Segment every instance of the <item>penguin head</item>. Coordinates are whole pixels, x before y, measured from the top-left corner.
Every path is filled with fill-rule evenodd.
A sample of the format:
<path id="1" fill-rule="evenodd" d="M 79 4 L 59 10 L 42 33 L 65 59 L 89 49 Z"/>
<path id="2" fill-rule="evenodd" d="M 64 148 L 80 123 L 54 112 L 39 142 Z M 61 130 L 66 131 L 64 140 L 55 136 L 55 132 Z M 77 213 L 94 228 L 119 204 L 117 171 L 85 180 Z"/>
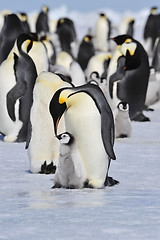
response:
<path id="1" fill-rule="evenodd" d="M 155 6 L 153 6 L 150 11 L 151 14 L 156 15 L 157 13 L 157 7 Z"/>
<path id="2" fill-rule="evenodd" d="M 120 102 L 117 106 L 118 109 L 124 112 L 127 112 L 129 109 L 129 104 L 126 102 Z"/>
<path id="3" fill-rule="evenodd" d="M 100 18 L 105 18 L 106 20 L 107 17 L 105 13 L 101 13 L 99 14 Z"/>
<path id="4" fill-rule="evenodd" d="M 18 15 L 19 19 L 23 22 L 27 21 L 27 14 L 23 12 L 19 12 Z"/>
<path id="5" fill-rule="evenodd" d="M 93 37 L 94 36 L 87 34 L 89 35 L 85 35 L 83 39 L 83 42 L 86 43 L 92 43 Z"/>
<path id="6" fill-rule="evenodd" d="M 28 53 L 32 47 L 33 42 L 31 36 L 27 34 L 21 34 L 17 39 L 17 47 L 20 53 L 21 52 L 23 51 Z"/>
<path id="7" fill-rule="evenodd" d="M 48 6 L 44 5 L 44 7 L 43 5 L 41 9 L 42 11 L 43 12 L 46 14 L 47 14 L 49 10 Z"/>
<path id="8" fill-rule="evenodd" d="M 122 45 L 124 43 L 129 43 L 133 41 L 131 40 L 133 40 L 131 36 L 126 34 L 121 34 L 123 35 L 119 35 L 113 38 L 110 39 L 114 41 L 115 41 L 117 45 Z"/>
<path id="9" fill-rule="evenodd" d="M 68 145 L 72 143 L 74 138 L 73 137 L 70 133 L 66 132 L 58 135 L 57 136 L 57 137 L 59 140 L 61 144 L 63 144 Z"/>

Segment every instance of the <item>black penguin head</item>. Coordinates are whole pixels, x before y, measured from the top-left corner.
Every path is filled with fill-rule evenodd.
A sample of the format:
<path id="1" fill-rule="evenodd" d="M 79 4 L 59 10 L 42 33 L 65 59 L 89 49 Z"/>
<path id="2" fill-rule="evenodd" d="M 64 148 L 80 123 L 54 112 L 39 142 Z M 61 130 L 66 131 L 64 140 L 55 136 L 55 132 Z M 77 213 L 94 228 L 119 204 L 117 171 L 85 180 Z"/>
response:
<path id="1" fill-rule="evenodd" d="M 119 35 L 113 38 L 110 39 L 114 41 L 115 41 L 117 45 L 122 45 L 124 43 L 129 43 L 133 41 L 131 40 L 133 40 L 131 36 L 126 34 L 122 34 L 124 35 Z"/>
<path id="2" fill-rule="evenodd" d="M 100 13 L 99 16 L 102 17 L 106 18 L 106 14 L 104 13 Z"/>
<path id="3" fill-rule="evenodd" d="M 93 37 L 92 35 L 85 35 L 83 39 L 83 42 L 86 43 L 92 43 Z"/>
<path id="4" fill-rule="evenodd" d="M 18 15 L 19 19 L 23 22 L 27 21 L 27 14 L 23 12 L 19 12 Z"/>
<path id="5" fill-rule="evenodd" d="M 151 14 L 155 15 L 157 12 L 157 7 L 155 6 L 153 6 L 150 11 Z"/>
<path id="6" fill-rule="evenodd" d="M 27 45 L 27 50 L 26 48 L 27 52 L 28 53 L 32 47 L 33 42 L 31 36 L 27 34 L 24 34 L 24 33 L 20 35 L 17 39 L 17 47 L 20 53 L 21 51 L 22 53 L 22 48 L 21 48 L 23 43 L 28 40 Z"/>
<path id="7" fill-rule="evenodd" d="M 56 136 L 59 140 L 61 144 L 64 144 L 69 145 L 73 143 L 74 138 L 70 133 L 66 132 L 63 133 Z"/>
<path id="8" fill-rule="evenodd" d="M 121 102 L 117 105 L 117 107 L 118 109 L 125 112 L 129 110 L 129 104 L 127 102 L 123 101 Z"/>

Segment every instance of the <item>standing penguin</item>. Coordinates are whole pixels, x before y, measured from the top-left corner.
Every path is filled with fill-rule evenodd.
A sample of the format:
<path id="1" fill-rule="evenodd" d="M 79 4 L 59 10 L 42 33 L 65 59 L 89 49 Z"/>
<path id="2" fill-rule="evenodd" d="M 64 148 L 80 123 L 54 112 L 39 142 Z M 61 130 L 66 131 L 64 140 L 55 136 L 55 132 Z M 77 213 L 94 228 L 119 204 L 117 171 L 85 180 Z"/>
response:
<path id="1" fill-rule="evenodd" d="M 120 100 L 128 102 L 129 106 L 129 115 L 131 120 L 140 121 L 149 121 L 149 119 L 142 113 L 145 108 L 145 101 L 148 84 L 150 69 L 149 65 L 148 56 L 142 45 L 139 42 L 128 35 L 120 35 L 112 39 L 120 46 L 120 51 L 122 55 L 118 60 L 118 67 L 115 73 L 110 76 L 109 84 L 111 93 L 111 86 L 115 81 L 120 80 L 118 83 L 117 95 Z"/>
<path id="2" fill-rule="evenodd" d="M 19 19 L 21 20 L 24 32 L 25 33 L 29 34 L 30 32 L 30 26 L 29 26 L 27 14 L 23 12 L 19 12 L 18 15 Z"/>
<path id="3" fill-rule="evenodd" d="M 24 34 L 20 35 L 15 44 L 18 48 L 14 47 L 14 53 L 12 50 L 8 57 L 0 66 L 0 113 L 1 111 L 0 118 L 0 132 L 5 136 L 3 141 L 15 142 L 19 142 L 26 141 L 26 135 L 28 120 L 30 109 L 32 102 L 32 92 L 35 80 L 37 75 L 34 64 L 32 60 L 27 53 L 30 49 L 32 45 L 32 41 L 30 37 Z"/>
<path id="4" fill-rule="evenodd" d="M 14 87 L 7 93 L 7 107 L 10 118 L 14 121 L 16 121 L 15 108 L 15 104 L 18 99 L 19 99 L 19 117 L 18 115 L 19 120 L 23 123 L 22 127 L 19 132 L 17 138 L 16 142 L 22 142 L 26 141 L 27 137 L 28 125 L 30 114 L 30 110 L 32 105 L 33 99 L 33 90 L 36 78 L 37 78 L 37 73 L 35 65 L 33 61 L 29 55 L 28 54 L 32 46 L 32 40 L 29 35 L 23 34 L 22 34 L 18 37 L 17 42 L 17 47 L 19 52 L 19 56 L 14 53 L 15 62 L 14 67 L 16 79 L 16 83 Z"/>
<path id="5" fill-rule="evenodd" d="M 131 36 L 132 38 L 134 34 L 134 27 L 135 19 L 132 17 L 126 17 L 124 18 L 123 18 L 120 24 L 119 29 L 119 35 L 126 34 Z"/>
<path id="6" fill-rule="evenodd" d="M 54 93 L 59 89 L 63 87 L 71 87 L 72 85 L 62 79 L 62 77 L 50 72 L 42 72 L 37 78 L 33 93 L 33 102 L 30 115 L 30 127 L 28 132 L 28 136 L 26 145 L 26 149 L 28 149 L 28 154 L 30 162 L 30 170 L 34 173 L 54 173 L 55 170 L 55 166 L 57 163 L 59 155 L 59 142 L 53 133 L 53 123 L 52 118 L 49 111 L 49 104 L 52 98 Z M 60 127 L 60 131 L 65 131 L 63 121 Z"/>
<path id="7" fill-rule="evenodd" d="M 40 36 L 47 35 L 45 34 L 49 33 L 49 27 L 48 16 L 49 8 L 46 6 L 42 6 L 41 11 L 38 16 L 37 18 L 36 25 L 36 33 Z"/>
<path id="8" fill-rule="evenodd" d="M 98 20 L 96 24 L 95 34 L 94 45 L 96 50 L 99 51 L 109 51 L 109 44 L 108 39 L 110 38 L 111 30 L 111 21 L 107 18 L 106 14 L 102 13 L 100 13 L 99 16 Z"/>
<path id="9" fill-rule="evenodd" d="M 120 102 L 117 107 L 117 113 L 115 115 L 115 137 L 117 138 L 121 138 L 130 137 L 131 135 L 131 131 L 132 127 L 131 126 L 131 122 L 129 118 L 129 107 L 128 103 L 124 102 Z"/>
<path id="10" fill-rule="evenodd" d="M 5 16 L 4 24 L 1 30 L 0 35 L 0 65 L 7 57 L 11 50 L 14 45 L 15 41 L 20 34 L 24 32 L 22 24 L 17 15 L 13 14 L 10 14 Z"/>
<path id="11" fill-rule="evenodd" d="M 64 51 L 68 52 L 71 55 L 73 55 L 72 45 L 76 42 L 76 32 L 75 28 L 74 23 L 71 19 L 67 18 L 61 18 L 58 20 L 56 32 L 58 35 L 61 47 L 61 50 Z"/>
<path id="12" fill-rule="evenodd" d="M 83 188 L 85 185 L 86 176 L 86 172 L 80 155 L 78 151 L 74 137 L 70 134 L 70 133 L 66 132 L 57 136 L 60 142 L 60 150 L 58 164 L 54 177 L 54 184 L 53 188 L 65 187 L 66 188 Z"/>
<path id="13" fill-rule="evenodd" d="M 144 42 L 144 47 L 150 57 L 150 54 L 152 57 L 152 52 L 156 39 L 159 35 L 160 31 L 159 32 L 160 19 L 160 15 L 158 14 L 157 13 L 157 7 L 152 7 L 150 11 L 150 13 L 147 19 L 145 24 L 143 36 Z"/>
<path id="14" fill-rule="evenodd" d="M 112 112 L 102 92 L 98 86 L 94 84 L 87 84 L 82 86 L 68 89 L 64 88 L 57 91 L 54 95 L 50 103 L 50 111 L 53 119 L 55 132 L 57 136 L 57 130 L 59 121 L 65 110 L 65 116 L 64 114 L 65 121 L 66 131 L 70 133 L 74 138 L 77 144 L 78 150 L 83 162 L 84 167 L 86 171 L 86 180 L 89 186 L 96 188 L 103 188 L 108 178 L 108 170 L 110 163 L 111 159 L 116 159 L 113 148 L 114 140 L 114 124 Z"/>
<path id="15" fill-rule="evenodd" d="M 154 48 L 153 55 L 152 64 L 151 64 L 155 71 L 155 74 L 156 80 L 160 81 L 160 38 L 159 36 L 156 40 L 155 46 Z"/>
<path id="16" fill-rule="evenodd" d="M 79 47 L 79 49 L 77 57 L 77 61 L 80 65 L 83 71 L 84 70 L 85 70 L 89 61 L 91 57 L 95 55 L 95 50 L 93 42 L 93 38 L 92 35 L 85 35 Z"/>

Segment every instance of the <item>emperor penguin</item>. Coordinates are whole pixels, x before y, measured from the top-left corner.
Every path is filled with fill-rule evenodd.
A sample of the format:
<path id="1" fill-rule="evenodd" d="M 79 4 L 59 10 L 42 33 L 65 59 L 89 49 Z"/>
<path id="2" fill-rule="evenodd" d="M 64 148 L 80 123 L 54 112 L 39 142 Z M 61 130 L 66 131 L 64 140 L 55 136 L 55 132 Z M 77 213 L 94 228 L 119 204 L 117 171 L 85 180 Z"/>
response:
<path id="1" fill-rule="evenodd" d="M 95 32 L 94 45 L 96 50 L 101 52 L 105 51 L 103 52 L 109 51 L 109 44 L 108 39 L 110 38 L 111 30 L 111 21 L 110 21 L 105 13 L 101 13 L 100 12 L 99 17 L 96 23 Z"/>
<path id="2" fill-rule="evenodd" d="M 46 5 L 42 6 L 41 10 L 37 18 L 36 23 L 36 33 L 40 36 L 41 36 L 45 35 L 49 33 L 49 23 L 48 14 L 49 10 L 48 6 L 44 6 Z"/>
<path id="3" fill-rule="evenodd" d="M 4 9 L 0 11 L 0 33 L 3 26 L 6 14 L 7 15 L 13 14 L 12 13 L 12 11 L 8 9 Z"/>
<path id="4" fill-rule="evenodd" d="M 40 41 L 44 44 L 46 48 L 49 61 L 50 66 L 51 64 L 54 65 L 56 61 L 56 54 L 57 56 L 56 51 L 56 49 L 53 43 L 50 39 L 49 36 L 45 35 L 46 36 L 42 36 L 40 39 Z"/>
<path id="5" fill-rule="evenodd" d="M 93 36 L 91 35 L 85 35 L 80 44 L 78 52 L 77 59 L 76 59 L 77 61 L 80 65 L 84 72 L 87 67 L 87 65 L 91 57 L 95 55 L 95 50 L 93 42 Z"/>
<path id="6" fill-rule="evenodd" d="M 131 123 L 131 121 L 129 117 L 129 106 L 127 102 L 120 102 L 117 107 L 117 112 L 113 114 L 115 114 L 115 137 L 117 138 L 121 138 L 130 137 L 131 135 L 132 128 Z"/>
<path id="7" fill-rule="evenodd" d="M 83 161 L 84 168 L 86 172 L 86 181 L 90 187 L 97 188 L 102 188 L 105 184 L 108 177 L 108 171 L 110 164 L 111 159 L 116 159 L 116 157 L 113 149 L 114 141 L 114 124 L 112 112 L 105 97 L 102 92 L 98 85 L 89 83 L 79 87 L 65 88 L 58 90 L 54 95 L 50 103 L 50 112 L 53 119 L 54 125 L 55 134 L 57 135 L 58 124 L 60 119 L 64 112 L 66 132 L 69 132 L 74 138 L 77 144 L 78 149 L 81 157 Z"/>
<path id="8" fill-rule="evenodd" d="M 49 60 L 46 47 L 45 46 L 43 42 L 41 41 L 40 40 L 37 34 L 35 33 L 30 33 L 30 35 L 33 40 L 33 45 L 30 51 L 29 52 L 29 56 L 31 57 L 35 64 L 38 76 L 42 71 L 48 71 L 49 69 Z"/>
<path id="9" fill-rule="evenodd" d="M 105 52 L 101 53 L 97 53 L 93 56 L 90 59 L 88 63 L 87 67 L 85 71 L 85 74 L 88 82 L 90 80 L 90 76 L 92 72 L 98 72 L 98 73 L 100 77 L 100 78 L 104 78 L 107 79 L 107 73 L 109 65 L 111 58 L 111 54 L 108 52 Z"/>
<path id="10" fill-rule="evenodd" d="M 150 72 L 150 68 L 149 63 L 148 56 L 142 45 L 136 40 L 129 36 L 124 34 L 125 35 L 120 35 L 112 39 L 120 46 L 120 52 L 122 53 L 122 57 L 118 59 L 118 67 L 116 71 L 110 78 L 109 84 L 112 85 L 114 81 L 118 81 L 118 98 L 122 101 L 128 102 L 129 106 L 129 115 L 131 120 L 138 121 L 147 121 L 151 120 L 142 113 L 145 108 L 145 101 L 148 84 Z"/>
<path id="11" fill-rule="evenodd" d="M 143 38 L 143 45 L 145 49 L 149 56 L 152 56 L 152 52 L 156 39 L 159 35 L 159 30 L 160 16 L 157 12 L 157 7 L 155 6 L 150 9 L 150 13 L 147 19 L 144 27 Z"/>
<path id="12" fill-rule="evenodd" d="M 61 47 L 61 51 L 63 51 L 67 52 L 71 55 L 73 56 L 73 51 L 72 47 L 75 43 L 76 45 L 76 40 L 77 36 L 76 31 L 74 24 L 74 22 L 69 18 L 60 18 L 57 23 L 57 27 L 56 32 L 58 36 L 60 43 Z"/>
<path id="13" fill-rule="evenodd" d="M 4 23 L 0 33 L 0 64 L 7 58 L 10 52 L 14 45 L 15 41 L 19 35 L 23 33 L 24 31 L 20 20 L 17 15 L 13 14 L 10 14 L 5 16 Z"/>
<path id="14" fill-rule="evenodd" d="M 156 40 L 155 45 L 153 51 L 153 56 L 151 65 L 155 71 L 155 77 L 157 81 L 160 81 L 160 38 L 159 36 Z"/>
<path id="15" fill-rule="evenodd" d="M 52 118 L 49 111 L 49 104 L 55 92 L 59 89 L 65 87 L 71 87 L 72 85 L 66 81 L 56 74 L 49 72 L 41 72 L 37 78 L 36 81 L 33 92 L 33 103 L 31 108 L 30 119 L 30 123 L 26 145 L 27 150 L 30 162 L 30 168 L 31 172 L 36 173 L 53 173 L 55 170 L 55 165 L 57 165 L 59 154 L 59 141 L 53 133 L 53 123 Z M 61 132 L 65 132 L 64 121 L 62 118 L 61 124 L 59 130 Z"/>
<path id="16" fill-rule="evenodd" d="M 132 38 L 134 34 L 134 27 L 135 21 L 134 17 L 127 16 L 123 18 L 119 26 L 119 30 L 118 28 L 119 35 L 126 34 L 131 36 Z"/>
<path id="17" fill-rule="evenodd" d="M 31 32 L 30 27 L 28 21 L 28 17 L 26 13 L 24 12 L 19 12 L 17 15 L 21 21 L 23 27 L 24 33 L 29 34 Z"/>
<path id="18" fill-rule="evenodd" d="M 73 189 L 74 188 L 82 188 L 85 186 L 86 182 L 86 173 L 81 157 L 77 148 L 77 146 L 76 142 L 74 138 L 70 133 L 66 132 L 64 132 L 57 136 L 60 142 L 59 158 L 58 163 L 54 177 L 54 186 L 51 188 L 59 188 L 61 187 Z"/>
<path id="19" fill-rule="evenodd" d="M 36 69 L 34 63 L 28 54 L 29 51 L 32 46 L 32 40 L 29 36 L 25 34 L 21 34 L 18 38 L 16 42 L 17 48 L 17 55 L 15 52 L 11 52 L 6 60 L 1 64 L 0 69 L 1 85 L 0 102 L 1 102 L 0 106 L 1 110 L 0 123 L 0 132 L 5 136 L 3 141 L 14 142 L 22 142 L 26 141 L 27 136 L 27 132 L 30 110 L 32 103 L 32 93 L 34 85 L 37 75 Z"/>

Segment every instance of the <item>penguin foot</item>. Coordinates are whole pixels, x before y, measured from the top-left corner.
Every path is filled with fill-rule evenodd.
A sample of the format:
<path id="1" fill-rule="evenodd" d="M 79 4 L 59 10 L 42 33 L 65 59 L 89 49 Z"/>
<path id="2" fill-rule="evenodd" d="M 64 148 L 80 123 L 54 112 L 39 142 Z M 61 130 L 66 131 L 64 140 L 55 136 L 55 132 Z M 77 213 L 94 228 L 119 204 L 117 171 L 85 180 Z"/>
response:
<path id="1" fill-rule="evenodd" d="M 83 188 L 94 188 L 93 185 L 89 184 L 89 181 L 87 179 L 84 183 Z"/>
<path id="2" fill-rule="evenodd" d="M 46 160 L 43 165 L 41 167 L 41 171 L 38 173 L 43 174 L 54 174 L 56 170 L 56 166 L 53 165 L 53 162 L 51 162 L 48 166 L 46 162 Z"/>
<path id="3" fill-rule="evenodd" d="M 154 111 L 154 109 L 147 106 L 145 106 L 144 109 L 146 111 Z"/>
<path id="4" fill-rule="evenodd" d="M 61 188 L 61 185 L 57 183 L 51 187 L 53 188 L 51 189 Z"/>
<path id="5" fill-rule="evenodd" d="M 150 119 L 143 114 L 144 113 L 139 112 L 138 113 L 137 112 L 133 118 L 131 118 L 131 121 L 136 121 L 143 122 L 150 121 Z"/>
<path id="6" fill-rule="evenodd" d="M 114 179 L 111 177 L 107 177 L 104 183 L 104 187 L 105 186 L 111 187 L 117 184 L 119 184 L 119 181 Z"/>
<path id="7" fill-rule="evenodd" d="M 128 137 L 127 134 L 121 134 L 116 138 L 127 138 Z"/>

